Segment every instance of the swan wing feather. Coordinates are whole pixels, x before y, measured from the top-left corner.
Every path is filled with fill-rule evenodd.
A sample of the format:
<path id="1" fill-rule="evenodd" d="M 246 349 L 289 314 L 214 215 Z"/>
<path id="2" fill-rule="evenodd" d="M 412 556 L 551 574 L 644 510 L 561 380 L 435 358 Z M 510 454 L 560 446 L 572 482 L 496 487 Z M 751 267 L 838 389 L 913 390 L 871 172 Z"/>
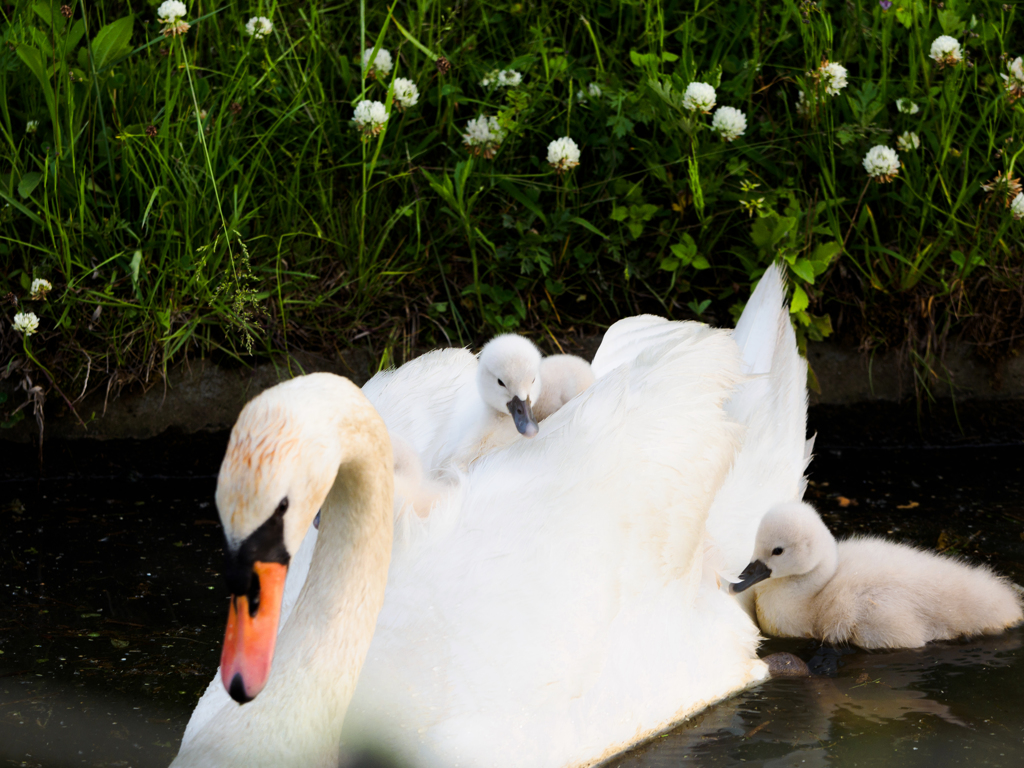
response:
<path id="1" fill-rule="evenodd" d="M 762 278 L 741 316 L 733 335 L 739 346 L 745 379 L 725 406 L 727 414 L 746 427 L 746 433 L 732 470 L 715 499 L 708 519 L 708 533 L 722 556 L 721 573 L 734 580 L 750 560 L 759 523 L 765 512 L 778 503 L 801 499 L 805 486 L 803 475 L 809 462 L 813 442 L 806 439 L 807 363 L 799 354 L 785 299 L 783 275 L 778 265 L 772 265 Z"/>
<path id="2" fill-rule="evenodd" d="M 742 431 L 723 414 L 722 405 L 739 378 L 739 355 L 729 333 L 693 324 L 671 324 L 658 343 L 639 350 L 549 419 L 542 434 L 491 454 L 472 465 L 445 509 L 435 509 L 422 536 L 411 546 L 395 545 L 386 600 L 345 726 L 348 740 L 380 739 L 416 765 L 476 764 L 486 755 L 501 755 L 503 764 L 528 766 L 589 764 L 684 716 L 679 701 L 702 706 L 757 678 L 756 631 L 728 596 L 701 590 L 703 531 L 708 509 L 730 466 Z"/>

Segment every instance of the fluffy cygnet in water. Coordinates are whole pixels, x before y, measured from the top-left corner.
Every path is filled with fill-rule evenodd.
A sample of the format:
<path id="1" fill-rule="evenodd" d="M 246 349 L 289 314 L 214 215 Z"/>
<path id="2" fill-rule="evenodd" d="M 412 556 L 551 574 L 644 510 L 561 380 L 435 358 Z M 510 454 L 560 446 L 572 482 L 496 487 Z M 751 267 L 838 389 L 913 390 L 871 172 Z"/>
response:
<path id="1" fill-rule="evenodd" d="M 555 412 L 577 395 L 585 390 L 594 383 L 595 379 L 590 363 L 578 356 L 561 354 L 544 357 L 540 364 L 540 375 L 543 385 L 539 396 L 533 404 L 533 412 L 537 421 L 542 421 Z"/>
<path id="2" fill-rule="evenodd" d="M 837 543 L 814 509 L 806 503 L 790 502 L 775 507 L 766 514 L 758 528 L 753 559 L 731 590 L 738 593 L 753 586 L 756 616 L 764 633 L 778 636 L 811 637 L 834 644 L 850 643 L 866 649 L 919 647 L 930 641 L 982 634 L 995 634 L 1024 620 L 1020 599 L 1011 584 L 984 566 L 973 566 L 949 557 L 874 537 L 854 537 Z"/>

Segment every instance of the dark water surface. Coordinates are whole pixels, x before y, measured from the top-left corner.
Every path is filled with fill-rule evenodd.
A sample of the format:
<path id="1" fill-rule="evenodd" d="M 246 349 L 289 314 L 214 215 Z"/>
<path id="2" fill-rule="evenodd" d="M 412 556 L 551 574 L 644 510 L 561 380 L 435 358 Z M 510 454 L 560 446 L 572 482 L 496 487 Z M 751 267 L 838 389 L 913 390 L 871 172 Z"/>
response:
<path id="1" fill-rule="evenodd" d="M 69 443 L 48 447 L 43 478 L 36 477 L 33 451 L 4 442 L 0 479 L 0 766 L 166 766 L 174 755 L 192 707 L 216 670 L 227 604 L 221 578 L 220 531 L 213 502 L 215 478 L 226 434 L 143 442 Z M 810 662 L 816 678 L 776 679 L 720 704 L 663 737 L 620 758 L 616 766 L 730 766 L 741 763 L 770 766 L 1020 766 L 1024 760 L 1024 629 L 997 637 L 930 645 L 921 650 L 877 653 L 823 648 L 811 641 L 770 641 L 764 653 L 787 650 Z M 885 534 L 988 563 L 1024 584 L 1024 423 L 1017 408 L 960 413 L 964 433 L 947 427 L 922 438 L 904 411 L 812 411 L 812 424 L 820 435 L 808 496 L 835 531 Z"/>

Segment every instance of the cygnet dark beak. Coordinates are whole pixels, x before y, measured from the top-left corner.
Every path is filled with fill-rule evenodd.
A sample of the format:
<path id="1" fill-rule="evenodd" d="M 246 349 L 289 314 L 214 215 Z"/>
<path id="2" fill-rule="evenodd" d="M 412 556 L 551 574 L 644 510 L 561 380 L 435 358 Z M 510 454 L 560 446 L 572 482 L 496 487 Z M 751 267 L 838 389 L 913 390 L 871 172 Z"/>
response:
<path id="1" fill-rule="evenodd" d="M 538 425 L 533 415 L 531 405 L 528 397 L 524 402 L 517 396 L 507 403 L 507 408 L 512 416 L 517 429 L 519 433 L 526 437 L 531 438 L 537 434 L 539 430 Z"/>
<path id="2" fill-rule="evenodd" d="M 740 581 L 731 585 L 731 592 L 735 594 L 742 592 L 748 588 L 770 577 L 772 572 L 763 561 L 755 560 L 749 564 L 741 573 L 739 577 Z"/>

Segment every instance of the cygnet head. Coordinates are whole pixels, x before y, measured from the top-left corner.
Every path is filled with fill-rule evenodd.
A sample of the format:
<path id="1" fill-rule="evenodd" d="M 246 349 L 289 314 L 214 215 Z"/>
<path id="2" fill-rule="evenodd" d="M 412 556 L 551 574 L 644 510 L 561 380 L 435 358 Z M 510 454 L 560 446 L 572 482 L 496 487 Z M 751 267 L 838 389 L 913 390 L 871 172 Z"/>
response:
<path id="1" fill-rule="evenodd" d="M 757 583 L 769 578 L 775 579 L 808 574 L 829 558 L 834 560 L 836 549 L 835 539 L 813 507 L 803 502 L 789 502 L 773 507 L 763 518 L 758 529 L 752 561 L 740 575 L 740 581 L 732 586 L 733 593 L 741 592 Z"/>
<path id="2" fill-rule="evenodd" d="M 538 426 L 532 411 L 532 405 L 539 398 L 541 390 L 540 364 L 541 354 L 535 345 L 526 338 L 513 334 L 505 334 L 494 338 L 484 347 L 480 355 L 477 373 L 478 388 L 483 401 L 499 412 L 509 412 L 513 417 L 517 430 L 526 437 L 534 437 L 538 431 Z"/>

